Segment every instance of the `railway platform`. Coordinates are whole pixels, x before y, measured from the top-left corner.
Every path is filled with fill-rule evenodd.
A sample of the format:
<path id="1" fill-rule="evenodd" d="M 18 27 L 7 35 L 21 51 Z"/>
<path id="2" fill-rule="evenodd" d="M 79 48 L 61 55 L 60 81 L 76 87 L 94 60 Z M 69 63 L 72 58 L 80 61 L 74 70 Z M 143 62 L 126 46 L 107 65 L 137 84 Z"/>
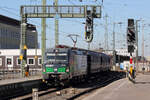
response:
<path id="1" fill-rule="evenodd" d="M 8 100 L 13 97 L 20 95 L 23 93 L 29 93 L 29 92 L 33 90 L 31 89 L 35 87 L 39 87 L 42 82 L 41 78 L 42 80 L 42 77 L 40 76 L 29 76 L 31 77 L 20 78 L 14 79 L 10 79 L 0 80 L 0 100 Z"/>
<path id="2" fill-rule="evenodd" d="M 0 80 L 0 86 L 5 85 L 11 84 L 15 84 L 29 81 L 39 80 L 42 79 L 42 76 L 30 76 L 28 77 L 20 78 L 14 79 L 10 79 Z"/>
<path id="3" fill-rule="evenodd" d="M 128 80 L 128 78 L 125 78 L 114 82 L 107 86 L 103 88 L 101 88 L 97 90 L 91 94 L 85 97 L 83 100 L 149 100 L 150 98 L 150 73 L 147 73 L 143 74 L 139 74 L 137 75 L 135 84 Z"/>

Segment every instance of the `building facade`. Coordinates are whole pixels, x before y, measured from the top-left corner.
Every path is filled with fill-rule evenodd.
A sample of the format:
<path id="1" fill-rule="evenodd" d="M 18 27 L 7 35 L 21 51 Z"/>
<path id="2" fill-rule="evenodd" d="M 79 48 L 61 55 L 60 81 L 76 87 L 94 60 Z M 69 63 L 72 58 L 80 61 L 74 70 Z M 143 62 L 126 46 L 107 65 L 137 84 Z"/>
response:
<path id="1" fill-rule="evenodd" d="M 20 53 L 20 49 L 0 49 L 0 70 L 21 70 L 21 62 L 19 58 Z M 41 50 L 39 49 L 27 49 L 27 65 L 29 65 L 30 69 L 39 69 L 43 68 L 41 66 Z"/>
<path id="2" fill-rule="evenodd" d="M 116 49 L 116 51 L 117 55 L 128 56 L 130 56 L 130 54 L 127 49 Z M 133 51 L 132 56 L 135 57 L 136 55 L 135 51 L 134 53 Z"/>
<path id="3" fill-rule="evenodd" d="M 20 40 L 21 36 L 20 21 L 19 21 L 15 19 L 10 18 L 2 15 L 0 15 L 0 49 L 19 49 L 20 47 Z M 27 41 L 26 39 L 27 47 L 28 48 L 36 48 L 38 45 L 37 33 L 36 28 L 35 26 L 31 24 L 27 24 L 27 30 L 26 35 Z"/>

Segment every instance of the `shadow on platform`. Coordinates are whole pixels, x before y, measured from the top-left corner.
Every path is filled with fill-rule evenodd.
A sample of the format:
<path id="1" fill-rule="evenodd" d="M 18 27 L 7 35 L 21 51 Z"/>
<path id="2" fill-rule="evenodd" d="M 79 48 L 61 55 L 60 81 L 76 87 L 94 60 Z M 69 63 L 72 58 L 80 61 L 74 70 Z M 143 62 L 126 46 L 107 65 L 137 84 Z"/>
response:
<path id="1" fill-rule="evenodd" d="M 150 82 L 135 82 L 135 84 L 150 84 Z"/>

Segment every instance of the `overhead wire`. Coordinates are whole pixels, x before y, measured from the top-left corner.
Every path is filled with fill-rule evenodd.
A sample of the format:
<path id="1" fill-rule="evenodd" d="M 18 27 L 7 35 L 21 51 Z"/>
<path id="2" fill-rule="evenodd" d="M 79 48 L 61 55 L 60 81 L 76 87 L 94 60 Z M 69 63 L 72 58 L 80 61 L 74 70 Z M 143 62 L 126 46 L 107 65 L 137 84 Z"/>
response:
<path id="1" fill-rule="evenodd" d="M 18 18 L 18 15 L 7 10 L 1 8 L 1 9 L 6 11 L 12 14 L 17 16 Z M 55 30 L 47 25 L 45 26 L 49 29 L 52 29 L 53 31 Z M 63 31 L 61 31 L 58 33 L 69 34 Z M 77 21 L 72 21 L 73 22 L 82 23 L 84 22 Z M 7 9 L 11 9 L 12 8 L 4 7 Z M 98 25 L 103 26 L 99 24 L 94 24 L 96 26 Z M 31 21 L 35 23 L 36 23 L 38 22 L 35 22 L 29 19 Z M 62 36 L 65 36 L 61 34 L 59 34 Z M 68 20 L 70 21 L 72 20 Z M 39 25 L 38 27 L 40 27 Z M 19 17 L 20 17 L 20 16 L 19 15 Z M 38 23 L 38 24 L 39 24 L 40 23 Z"/>
<path id="2" fill-rule="evenodd" d="M 0 9 L 4 10 L 5 11 L 18 17 L 19 17 L 21 16 L 17 14 L 8 10 L 5 10 L 8 9 L 12 9 L 7 7 L 2 8 L 1 6 Z M 58 32 L 62 34 L 60 34 L 61 36 L 66 38 L 66 37 L 69 33 L 62 31 Z M 36 24 L 37 24 L 39 25 L 35 25 L 40 28 L 40 24 L 39 26 L 40 23 L 37 22 L 30 19 L 27 19 L 30 21 Z M 55 29 L 48 26 L 46 22 L 46 27 L 51 31 L 50 29 L 52 29 L 53 32 Z M 54 39 L 55 38 L 51 39 L 54 40 Z M 6 8 L 7 9 L 3 9 L 5 8 Z M 65 37 L 65 35 L 66 35 L 66 36 Z M 82 39 L 81 38 L 81 40 L 82 40 Z"/>
<path id="3" fill-rule="evenodd" d="M 73 0 L 67 0 L 74 5 L 77 5 L 71 1 Z"/>
<path id="4" fill-rule="evenodd" d="M 18 16 L 21 17 L 15 13 L 11 12 L 5 9 L 2 9 L 1 6 L 0 9 L 4 10 L 5 11 L 7 12 L 10 13 L 18 17 Z M 37 24 L 40 24 L 30 19 L 27 19 L 30 20 L 32 22 Z M 40 28 L 40 25 L 35 25 Z M 60 34 L 61 36 L 64 37 L 64 35 Z M 50 27 L 48 27 L 48 25 L 46 25 L 46 27 L 50 28 Z M 54 31 L 54 29 L 52 31 Z M 49 40 L 48 38 L 47 40 Z M 52 29 L 52 28 L 51 28 Z M 40 35 L 40 34 L 39 35 Z M 54 40 L 54 39 L 53 40 Z"/>

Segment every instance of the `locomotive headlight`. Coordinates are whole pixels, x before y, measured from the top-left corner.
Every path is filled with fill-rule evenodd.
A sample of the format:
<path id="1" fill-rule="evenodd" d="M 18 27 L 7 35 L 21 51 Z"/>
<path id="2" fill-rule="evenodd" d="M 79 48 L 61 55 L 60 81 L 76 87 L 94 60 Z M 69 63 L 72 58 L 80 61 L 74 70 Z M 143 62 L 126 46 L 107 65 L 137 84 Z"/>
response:
<path id="1" fill-rule="evenodd" d="M 54 52 L 57 53 L 60 51 L 58 49 L 54 49 Z"/>
<path id="2" fill-rule="evenodd" d="M 69 68 L 68 69 L 67 67 L 66 72 L 69 72 Z"/>
<path id="3" fill-rule="evenodd" d="M 55 68 L 54 70 L 56 73 L 57 69 L 57 68 Z"/>
<path id="4" fill-rule="evenodd" d="M 58 52 L 60 50 L 56 49 L 55 52 Z"/>

